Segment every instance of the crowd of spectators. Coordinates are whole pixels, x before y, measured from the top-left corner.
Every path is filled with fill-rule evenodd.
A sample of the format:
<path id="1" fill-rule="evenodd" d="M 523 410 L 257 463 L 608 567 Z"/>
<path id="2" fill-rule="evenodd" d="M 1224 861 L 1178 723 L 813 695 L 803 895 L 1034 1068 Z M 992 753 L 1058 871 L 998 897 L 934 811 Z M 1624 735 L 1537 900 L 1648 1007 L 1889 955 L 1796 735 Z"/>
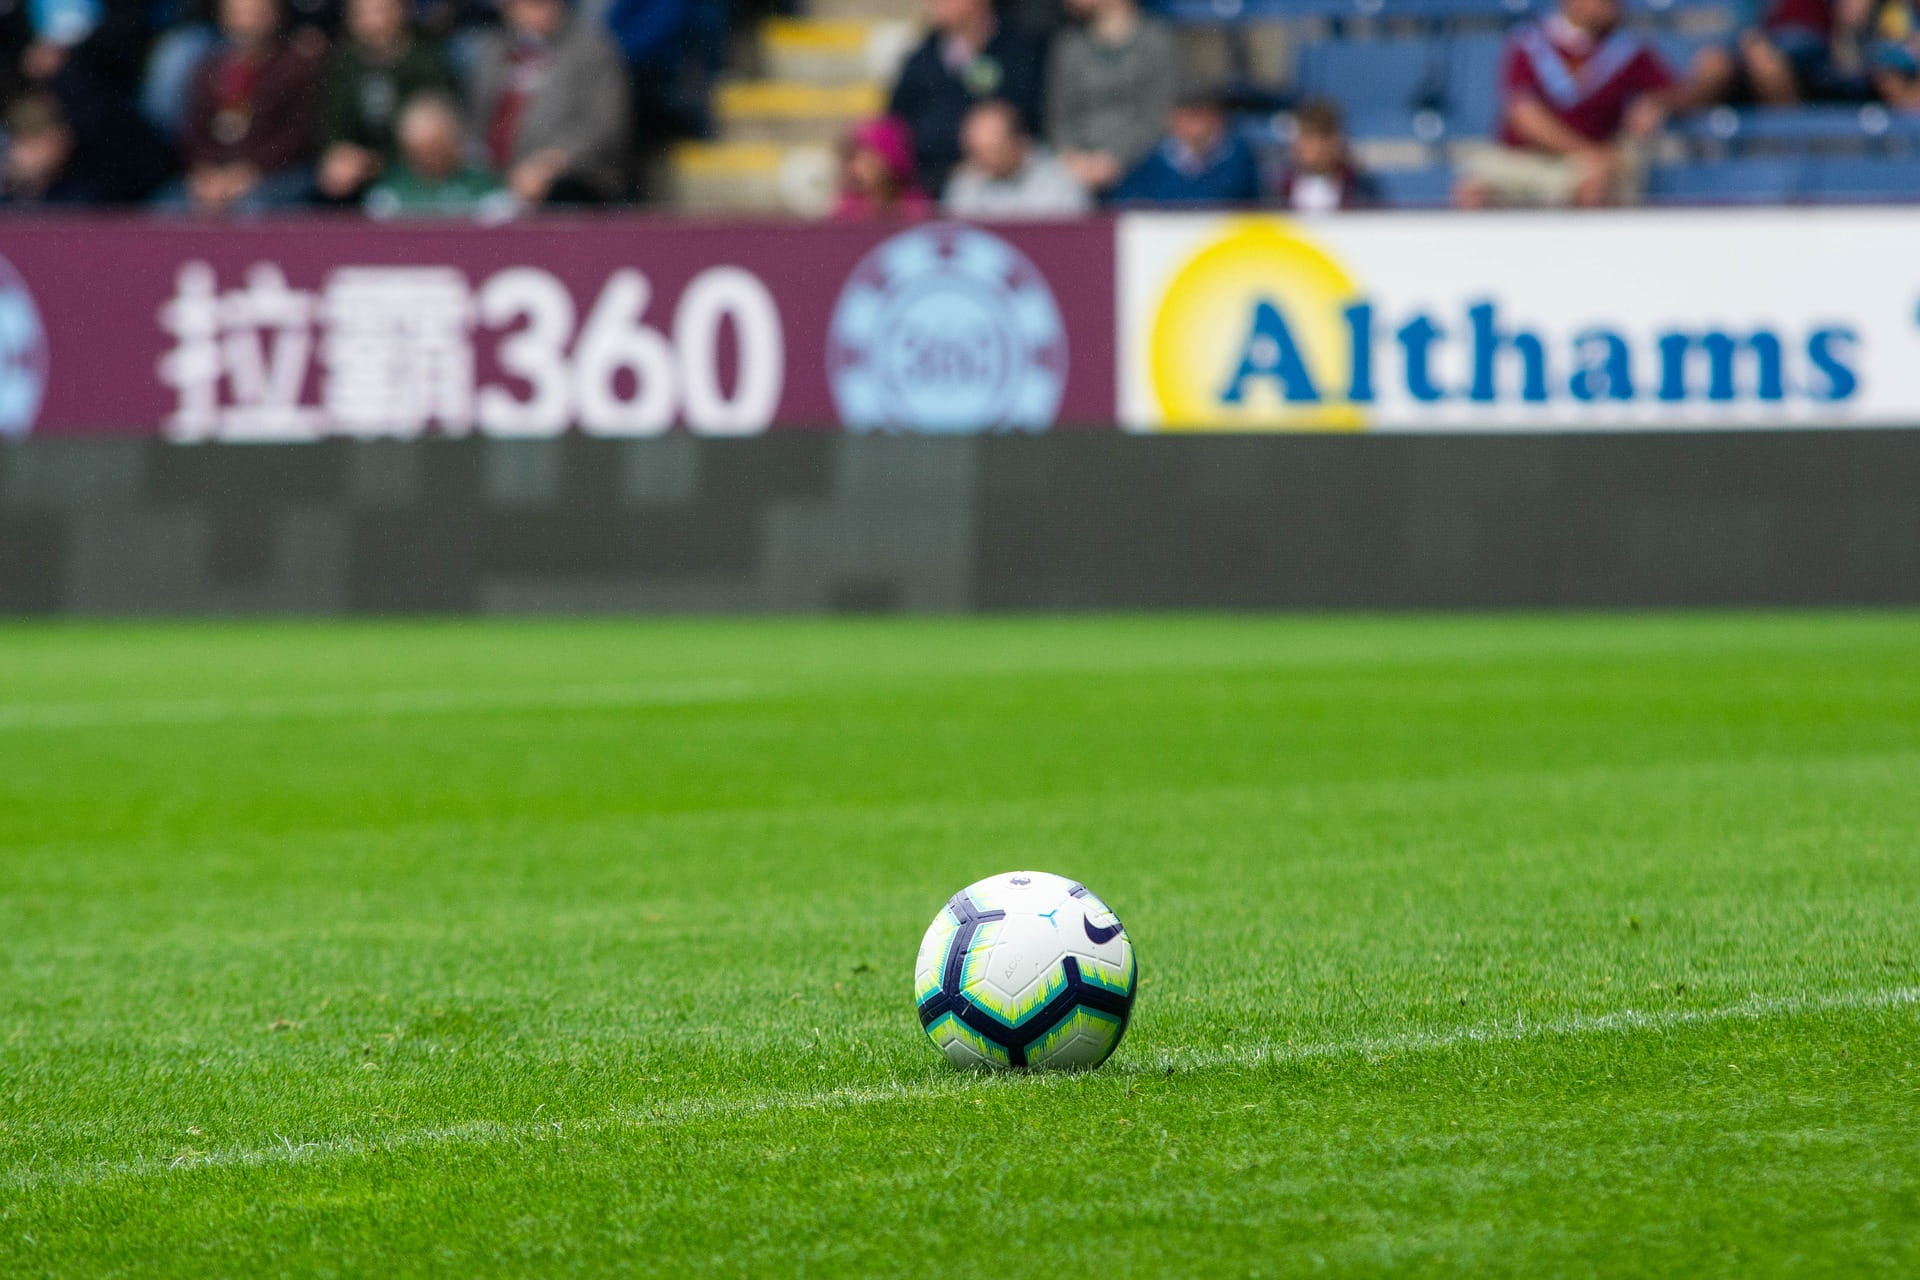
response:
<path id="1" fill-rule="evenodd" d="M 1064 0 L 1071 23 L 1047 39 L 1000 13 L 991 0 L 924 0 L 928 33 L 902 67 L 891 93 L 888 118 L 860 126 L 847 141 L 839 214 L 849 217 L 887 213 L 914 216 L 937 202 L 954 216 L 996 219 L 1065 217 L 1105 204 L 1211 205 L 1252 203 L 1273 194 L 1281 204 L 1308 211 L 1374 204 L 1374 188 L 1350 158 L 1337 108 L 1313 101 L 1299 110 L 1289 165 L 1282 174 L 1264 175 L 1252 147 L 1234 126 L 1225 97 L 1211 88 L 1182 85 L 1173 32 L 1133 0 Z M 888 139 L 884 156 L 875 138 Z"/>
<path id="2" fill-rule="evenodd" d="M 134 205 L 213 214 L 324 205 L 376 214 L 497 216 L 533 206 L 600 204 L 645 196 L 646 154 L 700 128 L 706 83 L 722 62 L 730 6 L 779 0 L 0 0 L 0 202 L 16 205 Z M 1295 104 L 1291 146 L 1278 173 L 1264 168 L 1214 87 L 1182 83 L 1174 32 L 1130 0 L 922 0 L 928 33 L 898 70 L 885 118 L 863 122 L 845 139 L 837 216 L 1056 217 L 1107 205 L 1267 204 L 1313 212 L 1379 204 L 1379 189 L 1353 160 L 1337 108 L 1324 100 Z M 1920 111 L 1920 0 L 1747 0 L 1735 36 L 1676 69 L 1622 21 L 1622 0 L 1559 0 L 1553 13 L 1512 33 L 1502 63 L 1498 136 L 1459 157 L 1462 205 L 1630 203 L 1639 193 L 1650 140 L 1672 114 L 1722 105 L 1878 100 Z"/>
<path id="3" fill-rule="evenodd" d="M 1356 164 L 1335 105 L 1322 100 L 1297 105 L 1287 160 L 1279 173 L 1265 173 L 1215 90 L 1180 84 L 1172 33 L 1133 0 L 1064 0 L 1076 24 L 1044 40 L 998 14 L 991 0 L 924 0 L 929 34 L 908 60 L 893 89 L 886 127 L 911 141 L 914 170 L 897 169 L 895 181 L 916 203 L 887 206 L 841 201 L 843 213 L 914 212 L 932 198 L 962 216 L 1050 217 L 1096 205 L 1224 205 L 1263 203 L 1309 213 L 1381 204 L 1378 185 Z M 1649 38 L 1625 26 L 1623 0 L 1560 0 L 1550 15 L 1514 30 L 1502 55 L 1497 136 L 1480 146 L 1462 146 L 1456 202 L 1464 207 L 1628 204 L 1639 199 L 1651 141 L 1672 115 L 1726 104 L 1784 106 L 1810 101 L 1882 102 L 1897 109 L 1920 110 L 1920 0 L 1744 0 L 1734 38 L 1702 52 L 1692 67 L 1669 68 Z M 846 180 L 857 188 L 862 146 L 849 147 Z"/>
<path id="4" fill-rule="evenodd" d="M 646 149 L 696 127 L 701 94 L 680 89 L 716 68 L 719 55 L 696 38 L 715 23 L 700 15 L 728 0 L 421 0 L 227 0 L 214 0 L 204 16 L 191 10 L 196 0 L 28 0 L 0 10 L 0 201 L 13 205 L 151 205 L 206 214 L 259 212 L 301 206 L 361 207 L 378 216 L 506 213 L 527 206 L 602 203 L 630 198 L 645 171 Z"/>

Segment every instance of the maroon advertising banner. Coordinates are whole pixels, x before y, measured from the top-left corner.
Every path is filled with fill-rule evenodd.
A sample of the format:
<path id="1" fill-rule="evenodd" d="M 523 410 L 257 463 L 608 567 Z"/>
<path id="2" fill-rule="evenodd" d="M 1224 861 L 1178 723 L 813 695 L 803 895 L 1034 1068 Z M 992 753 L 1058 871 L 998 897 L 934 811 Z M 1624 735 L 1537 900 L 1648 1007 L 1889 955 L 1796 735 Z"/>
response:
<path id="1" fill-rule="evenodd" d="M 987 228 L 941 222 L 903 227 L 702 225 L 572 218 L 503 226 L 379 226 L 326 219 L 215 226 L 126 220 L 12 221 L 0 226 L 0 435 L 160 434 L 178 441 L 287 441 L 467 434 L 532 438 L 572 429 L 603 436 L 646 436 L 678 428 L 714 435 L 749 435 L 781 427 L 936 433 L 1113 425 L 1114 231 L 1107 221 Z"/>

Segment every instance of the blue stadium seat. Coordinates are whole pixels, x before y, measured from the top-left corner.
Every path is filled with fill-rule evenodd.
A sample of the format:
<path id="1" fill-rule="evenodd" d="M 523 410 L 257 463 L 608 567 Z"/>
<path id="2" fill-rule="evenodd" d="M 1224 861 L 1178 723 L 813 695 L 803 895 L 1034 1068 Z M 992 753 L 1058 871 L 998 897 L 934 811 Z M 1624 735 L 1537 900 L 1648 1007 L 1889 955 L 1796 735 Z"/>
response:
<path id="1" fill-rule="evenodd" d="M 1357 137 L 1390 137 L 1415 136 L 1415 116 L 1437 98 L 1441 66 L 1439 43 L 1421 37 L 1362 41 L 1328 40 L 1308 45 L 1301 51 L 1294 78 L 1298 99 L 1325 97 L 1339 104 L 1346 115 L 1349 133 Z"/>
<path id="2" fill-rule="evenodd" d="M 1322 40 L 1302 48 L 1294 76 L 1301 96 L 1330 97 L 1348 111 L 1366 106 L 1415 110 L 1434 94 L 1439 70 L 1435 41 L 1419 38 L 1372 40 Z"/>
<path id="3" fill-rule="evenodd" d="M 1502 21 L 1515 20 L 1542 11 L 1549 6 L 1549 0 L 1353 0 L 1356 11 L 1363 16 L 1440 23 L 1465 20 Z"/>
<path id="4" fill-rule="evenodd" d="M 1190 25 L 1228 25 L 1250 21 L 1275 21 L 1351 17 L 1356 13 L 1356 0 L 1159 0 L 1147 6 L 1173 22 Z"/>
<path id="5" fill-rule="evenodd" d="M 1660 31 L 1651 33 L 1652 43 L 1662 60 L 1676 77 L 1684 79 L 1702 48 L 1727 43 L 1730 37 L 1725 34 L 1707 34 Z"/>
<path id="6" fill-rule="evenodd" d="M 1649 16 L 1658 21 L 1663 21 L 1683 15 L 1695 15 L 1707 13 L 1717 13 L 1723 15 L 1729 32 L 1737 19 L 1735 7 L 1726 0 L 1627 0 L 1628 14 Z"/>
<path id="7" fill-rule="evenodd" d="M 1832 158 L 1810 160 L 1808 190 L 1816 199 L 1833 201 L 1920 202 L 1920 159 L 1908 158 Z"/>
<path id="8" fill-rule="evenodd" d="M 1765 143 L 1808 150 L 1889 140 L 1920 142 L 1920 116 L 1891 113 L 1877 106 L 1826 105 L 1789 108 L 1718 109 L 1677 122 L 1675 128 L 1684 136 L 1697 140 L 1742 144 Z"/>
<path id="9" fill-rule="evenodd" d="M 1445 165 L 1432 168 L 1376 172 L 1372 176 L 1379 189 L 1383 206 L 1390 208 L 1428 208 L 1445 207 L 1450 203 L 1454 182 L 1454 171 Z"/>
<path id="10" fill-rule="evenodd" d="M 1736 160 L 1654 167 L 1648 173 L 1647 198 L 1651 204 L 1698 205 L 1778 204 L 1797 198 L 1805 186 L 1804 162 L 1793 159 L 1766 159 L 1762 160 Z"/>
<path id="11" fill-rule="evenodd" d="M 1482 33 L 1455 36 L 1448 42 L 1444 97 L 1449 133 L 1455 136 L 1485 137 L 1495 131 L 1499 114 L 1499 73 L 1506 37 L 1498 34 Z"/>

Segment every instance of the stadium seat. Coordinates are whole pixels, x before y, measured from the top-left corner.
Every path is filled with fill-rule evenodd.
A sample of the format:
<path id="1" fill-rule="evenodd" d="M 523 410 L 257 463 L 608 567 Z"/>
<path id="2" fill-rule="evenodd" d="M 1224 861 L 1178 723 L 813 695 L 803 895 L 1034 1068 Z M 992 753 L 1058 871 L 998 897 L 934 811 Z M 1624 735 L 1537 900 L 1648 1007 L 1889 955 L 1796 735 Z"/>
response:
<path id="1" fill-rule="evenodd" d="M 1376 172 L 1372 175 L 1379 189 L 1382 205 L 1388 208 L 1441 208 L 1449 205 L 1454 184 L 1454 171 L 1446 165 L 1421 169 Z"/>
<path id="2" fill-rule="evenodd" d="M 1676 130 L 1693 140 L 1744 146 L 1758 143 L 1806 151 L 1897 141 L 1911 145 L 1920 141 L 1920 115 L 1891 113 L 1876 105 L 1824 105 L 1789 108 L 1716 109 L 1676 123 Z"/>
<path id="3" fill-rule="evenodd" d="M 1415 117 L 1437 99 L 1441 64 L 1439 43 L 1422 37 L 1365 41 L 1327 40 L 1304 47 L 1296 67 L 1295 84 L 1298 99 L 1325 97 L 1339 104 L 1346 114 L 1349 132 L 1355 137 L 1399 137 L 1416 135 Z"/>
<path id="4" fill-rule="evenodd" d="M 1676 77 L 1684 78 L 1703 48 L 1726 43 L 1727 36 L 1720 33 L 1707 33 L 1660 31 L 1651 33 L 1651 40 L 1661 59 Z"/>
<path id="5" fill-rule="evenodd" d="M 1736 160 L 1654 167 L 1648 172 L 1647 202 L 1668 205 L 1771 204 L 1791 201 L 1803 190 L 1805 179 L 1803 162 L 1792 159 L 1766 159 L 1758 160 Z"/>
<path id="6" fill-rule="evenodd" d="M 1454 21 L 1511 21 L 1542 11 L 1548 0 L 1354 0 L 1355 8 L 1362 16 L 1439 23 Z"/>
<path id="7" fill-rule="evenodd" d="M 1355 0 L 1163 0 L 1148 7 L 1172 22 L 1193 25 L 1228 25 L 1251 21 L 1330 19 L 1355 16 Z"/>
<path id="8" fill-rule="evenodd" d="M 1920 159 L 1831 158 L 1809 161 L 1808 191 L 1817 199 L 1836 201 L 1886 201 L 1909 202 L 1920 201 Z"/>
<path id="9" fill-rule="evenodd" d="M 1449 133 L 1454 136 L 1484 137 L 1494 132 L 1499 116 L 1499 69 L 1507 37 L 1498 34 L 1479 33 L 1455 36 L 1448 42 L 1444 98 Z"/>

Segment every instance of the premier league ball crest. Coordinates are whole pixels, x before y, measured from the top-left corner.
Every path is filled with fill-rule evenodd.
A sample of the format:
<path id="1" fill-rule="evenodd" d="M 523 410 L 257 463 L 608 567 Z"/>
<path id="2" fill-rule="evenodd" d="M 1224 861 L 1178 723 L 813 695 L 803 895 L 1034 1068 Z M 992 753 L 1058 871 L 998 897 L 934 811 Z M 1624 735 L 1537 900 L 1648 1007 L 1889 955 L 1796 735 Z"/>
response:
<path id="1" fill-rule="evenodd" d="M 840 419 L 850 429 L 952 434 L 998 430 L 1041 430 L 1054 423 L 1067 376 L 1067 335 L 1056 300 L 1040 270 L 1013 246 L 987 231 L 956 224 L 935 224 L 898 233 L 870 252 L 853 271 L 835 306 L 828 339 L 827 374 Z"/>

